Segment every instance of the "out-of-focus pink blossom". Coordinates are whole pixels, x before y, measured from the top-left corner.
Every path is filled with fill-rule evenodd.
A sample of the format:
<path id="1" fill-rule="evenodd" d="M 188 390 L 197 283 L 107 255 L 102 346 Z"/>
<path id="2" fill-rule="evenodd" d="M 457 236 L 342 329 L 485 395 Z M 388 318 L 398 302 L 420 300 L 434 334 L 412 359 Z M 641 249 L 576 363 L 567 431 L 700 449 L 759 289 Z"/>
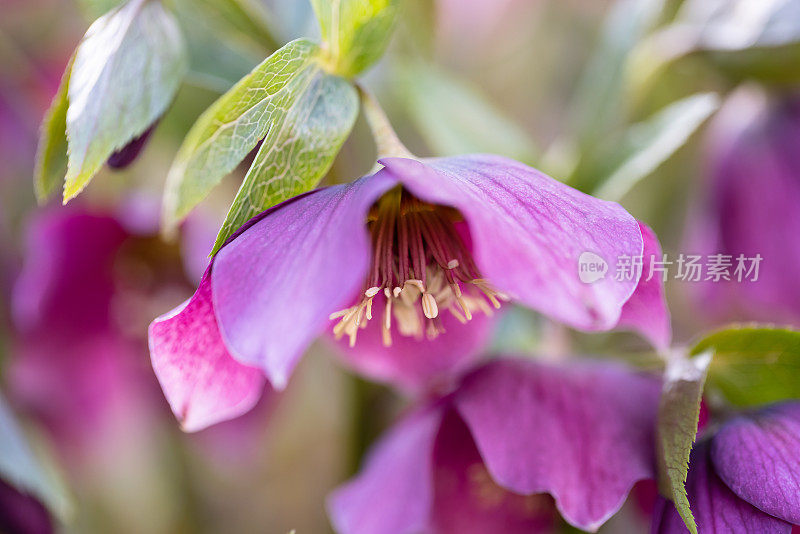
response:
<path id="1" fill-rule="evenodd" d="M 722 254 L 730 265 L 728 280 L 708 280 L 686 286 L 692 291 L 698 307 L 713 320 L 767 320 L 800 324 L 800 227 L 800 125 L 800 98 L 796 95 L 768 95 L 751 86 L 740 90 L 730 97 L 714 120 L 709 132 L 708 182 L 689 228 L 686 252 L 703 256 Z M 761 257 L 756 281 L 751 259 Z M 740 256 L 744 261 L 744 271 L 737 273 Z"/>

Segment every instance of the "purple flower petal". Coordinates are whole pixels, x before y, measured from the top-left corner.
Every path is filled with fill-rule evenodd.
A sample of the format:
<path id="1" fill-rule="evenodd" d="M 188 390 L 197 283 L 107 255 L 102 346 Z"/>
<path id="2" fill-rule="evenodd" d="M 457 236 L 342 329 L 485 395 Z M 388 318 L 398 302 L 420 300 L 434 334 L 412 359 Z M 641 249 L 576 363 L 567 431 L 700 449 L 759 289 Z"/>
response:
<path id="1" fill-rule="evenodd" d="M 119 423 L 121 417 L 131 421 L 146 413 L 150 415 L 151 402 L 156 398 L 150 382 L 144 382 L 139 364 L 143 355 L 141 344 L 132 342 L 116 332 L 97 332 L 87 335 L 50 337 L 45 330 L 38 330 L 33 334 L 21 339 L 6 370 L 9 384 L 9 393 L 17 404 L 46 427 L 61 451 L 74 459 L 95 451 L 102 438 Z"/>
<path id="2" fill-rule="evenodd" d="M 432 523 L 436 534 L 481 534 L 492 533 L 515 534 L 531 534 L 551 531 L 555 516 L 555 508 L 550 497 L 544 494 L 523 496 L 513 493 L 497 485 L 487 470 L 470 434 L 469 430 L 455 411 L 449 410 L 444 417 L 434 448 L 434 483 L 435 491 Z"/>
<path id="3" fill-rule="evenodd" d="M 233 356 L 241 362 L 263 368 L 275 389 L 284 389 L 292 370 L 305 349 L 328 323 L 328 314 L 352 304 L 363 281 L 370 259 L 370 244 L 365 223 L 369 208 L 379 196 L 396 183 L 385 172 L 347 184 L 325 188 L 293 199 L 269 210 L 220 250 L 215 259 L 212 273 L 214 306 L 222 334 Z"/>
<path id="4" fill-rule="evenodd" d="M 46 327 L 49 336 L 64 335 L 74 338 L 83 334 L 104 331 L 110 329 L 109 310 L 114 287 L 112 264 L 127 234 L 115 219 L 67 208 L 63 210 L 54 210 L 36 217 L 29 228 L 27 237 L 25 263 L 14 288 L 12 305 L 16 326 L 25 333 Z"/>
<path id="5" fill-rule="evenodd" d="M 696 445 L 691 454 L 690 467 L 686 484 L 690 505 L 698 527 L 698 532 L 705 534 L 734 534 L 742 532 L 765 534 L 789 534 L 792 528 L 790 524 L 762 512 L 735 495 L 714 472 L 709 456 L 709 447 L 707 441 Z M 662 499 L 654 517 L 652 532 L 656 534 L 683 534 L 688 532 L 680 516 L 672 504 Z"/>
<path id="6" fill-rule="evenodd" d="M 158 235 L 160 224 L 160 215 L 161 205 L 160 198 L 152 192 L 138 191 L 132 191 L 127 194 L 114 211 L 114 217 L 130 235 L 144 237 L 150 237 Z"/>
<path id="7" fill-rule="evenodd" d="M 340 534 L 414 534 L 428 531 L 433 495 L 432 464 L 434 442 L 440 426 L 442 415 L 441 410 L 435 407 L 427 407 L 410 414 L 397 424 L 374 446 L 358 476 L 336 490 L 329 496 L 327 506 L 334 529 Z"/>
<path id="8" fill-rule="evenodd" d="M 192 281 L 199 283 L 210 262 L 209 255 L 214 245 L 218 230 L 223 222 L 205 211 L 196 209 L 187 217 L 181 226 L 181 253 L 185 272 Z"/>
<path id="9" fill-rule="evenodd" d="M 761 255 L 757 281 L 752 281 L 752 274 L 738 281 L 736 275 L 729 281 L 707 281 L 691 285 L 693 299 L 706 317 L 711 315 L 717 322 L 735 320 L 762 320 L 800 325 L 800 278 L 796 275 L 800 264 L 800 212 L 795 209 L 800 199 L 800 101 L 797 94 L 772 95 L 751 86 L 734 91 L 708 127 L 708 179 L 701 196 L 702 200 L 693 210 L 687 230 L 686 251 L 695 254 L 722 254 L 732 256 L 731 274 L 735 271 L 739 254 L 749 259 Z M 750 261 L 745 261 L 745 269 L 750 268 Z M 758 177 L 756 186 L 752 176 Z"/>
<path id="10" fill-rule="evenodd" d="M 800 524 L 800 403 L 793 402 L 771 406 L 751 415 L 743 415 L 724 425 L 713 439 L 711 447 L 711 456 L 717 474 L 736 495 L 767 513 L 794 524 Z"/>
<path id="11" fill-rule="evenodd" d="M 558 182 L 534 169 L 509 159 L 487 155 L 470 155 L 457 157 L 427 160 L 426 164 L 411 159 L 391 158 L 381 160 L 388 170 L 416 196 L 429 202 L 458 208 L 468 222 L 474 245 L 475 260 L 483 275 L 498 288 L 532 308 L 578 328 L 589 330 L 603 330 L 613 328 L 619 319 L 622 306 L 632 294 L 638 280 L 617 281 L 611 275 L 588 285 L 578 278 L 578 258 L 584 252 L 594 252 L 613 266 L 619 256 L 639 256 L 643 248 L 641 233 L 635 220 L 617 204 L 593 198 Z"/>
<path id="12" fill-rule="evenodd" d="M 26 534 L 49 534 L 55 531 L 53 527 L 51 517 L 44 505 L 33 496 L 19 491 L 0 478 L 0 532 Z"/>
<path id="13" fill-rule="evenodd" d="M 172 410 L 186 431 L 196 431 L 218 422 L 233 418 L 248 411 L 257 403 L 263 392 L 265 380 L 261 370 L 240 364 L 230 356 L 219 332 L 211 299 L 211 277 L 207 271 L 198 289 L 190 299 L 170 312 L 154 320 L 149 329 L 149 342 L 153 368 Z"/>
<path id="14" fill-rule="evenodd" d="M 644 243 L 642 275 L 634 293 L 623 307 L 618 326 L 625 327 L 638 331 L 651 342 L 653 346 L 660 350 L 668 349 L 671 339 L 670 315 L 665 299 L 663 282 L 659 273 L 654 273 L 653 277 L 648 281 L 650 265 L 654 258 L 660 260 L 662 256 L 661 247 L 655 234 L 650 228 L 643 224 L 639 223 Z"/>
<path id="15" fill-rule="evenodd" d="M 383 346 L 380 319 L 372 319 L 365 328 L 359 331 L 355 349 L 348 348 L 346 338 L 338 342 L 339 354 L 345 364 L 361 374 L 375 380 L 389 383 L 411 394 L 416 394 L 455 375 L 476 359 L 489 340 L 494 320 L 481 313 L 476 314 L 470 322 L 463 324 L 448 313 L 442 315 L 441 320 L 446 332 L 433 340 L 415 338 L 394 334 L 390 348 Z M 377 298 L 373 305 L 373 317 L 381 318 L 385 307 L 385 301 Z"/>
<path id="16" fill-rule="evenodd" d="M 492 477 L 502 486 L 521 494 L 548 492 L 554 497 L 558 508 L 569 523 L 586 530 L 595 530 L 621 507 L 635 481 L 654 478 L 654 427 L 660 388 L 657 381 L 611 365 L 586 364 L 560 368 L 531 361 L 510 359 L 493 362 L 469 375 L 455 396 L 454 403 L 470 430 Z"/>

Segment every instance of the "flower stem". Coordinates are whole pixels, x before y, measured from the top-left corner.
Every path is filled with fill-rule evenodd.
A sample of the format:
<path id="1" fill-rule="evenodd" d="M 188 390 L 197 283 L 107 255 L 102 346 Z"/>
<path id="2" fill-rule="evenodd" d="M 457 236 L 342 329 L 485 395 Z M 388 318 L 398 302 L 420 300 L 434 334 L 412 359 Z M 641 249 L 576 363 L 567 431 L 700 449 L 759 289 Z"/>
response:
<path id="1" fill-rule="evenodd" d="M 376 147 L 377 156 L 376 159 L 380 159 L 386 157 L 402 157 L 413 158 L 415 157 L 403 144 L 399 139 L 383 109 L 373 95 L 362 86 L 357 84 L 364 114 L 371 130 Z"/>

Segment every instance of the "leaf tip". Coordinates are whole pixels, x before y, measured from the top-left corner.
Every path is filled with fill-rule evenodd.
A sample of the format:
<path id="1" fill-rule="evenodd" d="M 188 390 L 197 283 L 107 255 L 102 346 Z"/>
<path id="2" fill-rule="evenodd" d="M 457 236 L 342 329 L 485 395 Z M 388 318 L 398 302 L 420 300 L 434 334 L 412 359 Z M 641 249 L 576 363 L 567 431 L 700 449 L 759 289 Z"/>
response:
<path id="1" fill-rule="evenodd" d="M 88 181 L 72 181 L 68 180 L 65 184 L 63 194 L 62 205 L 66 205 L 82 191 L 85 187 Z"/>

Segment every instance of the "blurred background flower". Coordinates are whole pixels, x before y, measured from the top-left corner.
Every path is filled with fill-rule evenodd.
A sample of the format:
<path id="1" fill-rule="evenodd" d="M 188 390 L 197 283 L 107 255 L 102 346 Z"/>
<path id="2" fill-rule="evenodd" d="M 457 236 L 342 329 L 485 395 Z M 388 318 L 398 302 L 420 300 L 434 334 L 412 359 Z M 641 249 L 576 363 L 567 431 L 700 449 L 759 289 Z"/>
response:
<path id="1" fill-rule="evenodd" d="M 800 280 L 794 275 L 800 263 L 800 212 L 796 208 L 800 197 L 800 96 L 780 91 L 769 94 L 755 85 L 739 89 L 731 95 L 710 126 L 707 137 L 708 153 L 703 188 L 690 228 L 686 251 L 702 255 L 721 254 L 730 256 L 733 262 L 742 255 L 747 258 L 761 257 L 757 281 L 740 282 L 737 277 L 716 283 L 709 282 L 694 288 L 693 295 L 710 320 L 752 320 L 775 321 L 796 325 L 800 324 Z"/>

